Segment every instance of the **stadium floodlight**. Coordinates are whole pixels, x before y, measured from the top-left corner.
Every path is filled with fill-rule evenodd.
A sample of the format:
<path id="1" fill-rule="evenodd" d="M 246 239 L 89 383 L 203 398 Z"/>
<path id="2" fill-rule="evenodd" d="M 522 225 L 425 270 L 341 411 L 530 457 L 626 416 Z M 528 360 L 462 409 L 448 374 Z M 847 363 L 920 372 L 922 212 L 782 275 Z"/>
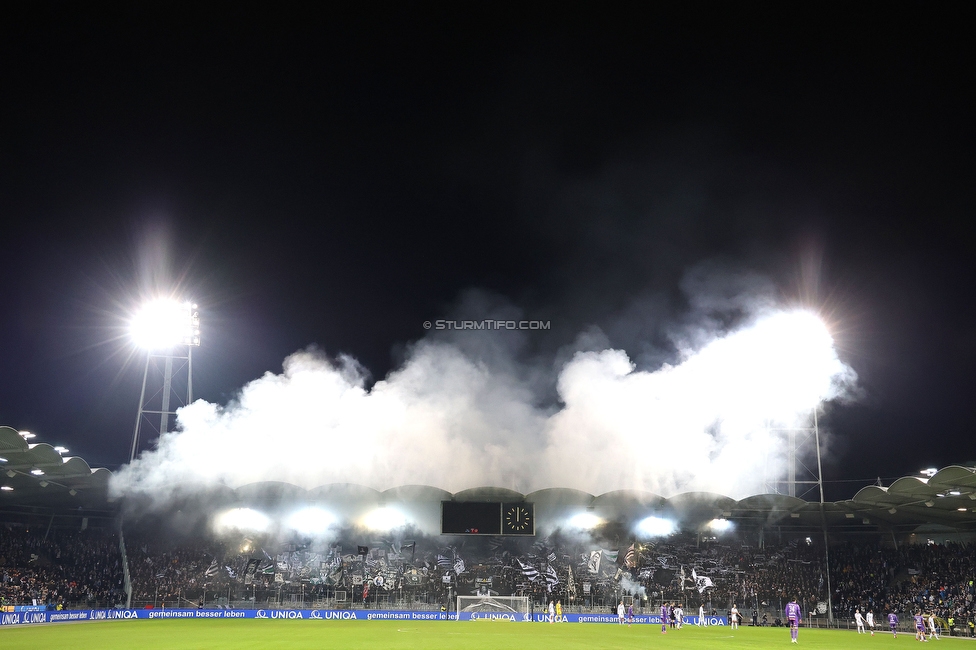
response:
<path id="1" fill-rule="evenodd" d="M 170 430 L 170 421 L 175 419 L 177 409 L 192 402 L 192 350 L 201 344 L 200 317 L 197 304 L 191 301 L 166 298 L 148 301 L 136 311 L 128 324 L 132 340 L 137 346 L 146 350 L 146 367 L 130 453 L 130 461 L 134 460 L 140 449 L 141 429 L 147 425 L 153 427 L 155 435 L 162 436 Z M 153 390 L 146 391 L 151 368 L 155 369 L 152 375 L 154 382 L 161 381 Z"/>
<path id="2" fill-rule="evenodd" d="M 135 314 L 130 323 L 130 333 L 137 346 L 149 350 L 161 350 L 183 345 L 198 347 L 200 343 L 200 322 L 196 304 L 189 301 L 179 301 L 171 299 L 157 299 L 145 303 Z"/>
<path id="3" fill-rule="evenodd" d="M 958 508 L 957 510 L 960 512 L 966 512 L 967 510 L 967 508 Z"/>
<path id="4" fill-rule="evenodd" d="M 271 521 L 269 517 L 258 511 L 248 508 L 236 508 L 224 512 L 218 515 L 214 522 L 214 528 L 219 532 L 227 532 L 235 530 L 246 531 L 262 532 L 266 530 L 270 527 Z"/>
<path id="5" fill-rule="evenodd" d="M 0 486 L 0 490 L 5 491 L 13 491 L 14 488 L 10 487 L 12 486 L 2 485 L 4 486 Z"/>
<path id="6" fill-rule="evenodd" d="M 362 518 L 360 522 L 365 528 L 375 531 L 386 531 L 395 529 L 406 525 L 407 521 L 406 517 L 400 512 L 390 507 L 381 507 L 370 512 Z"/>
<path id="7" fill-rule="evenodd" d="M 708 528 L 713 531 L 719 533 L 725 532 L 733 528 L 733 523 L 727 519 L 721 518 L 717 518 L 708 522 Z"/>
<path id="8" fill-rule="evenodd" d="M 582 530 L 590 530 L 599 526 L 603 523 L 603 519 L 589 512 L 585 512 L 574 515 L 569 521 L 569 527 Z"/>
<path id="9" fill-rule="evenodd" d="M 0 457 L 0 463 L 7 463 L 8 461 L 6 458 L 2 457 Z"/>
<path id="10" fill-rule="evenodd" d="M 68 453 L 69 451 L 68 449 L 62 446 L 55 446 L 54 449 L 57 452 L 62 455 Z"/>
<path id="11" fill-rule="evenodd" d="M 637 531 L 645 535 L 653 537 L 671 535 L 675 530 L 675 525 L 672 521 L 662 518 L 654 516 L 649 516 L 642 520 L 637 525 Z"/>
<path id="12" fill-rule="evenodd" d="M 30 470 L 31 475 L 39 476 L 44 475 L 44 471 L 38 468 L 34 468 Z"/>
<path id="13" fill-rule="evenodd" d="M 19 431 L 18 433 L 26 440 L 32 439 L 36 437 L 35 434 L 32 433 L 28 431 Z"/>
<path id="14" fill-rule="evenodd" d="M 962 492 L 955 490 L 951 491 L 948 494 L 952 496 L 960 496 Z"/>
<path id="15" fill-rule="evenodd" d="M 936 468 L 927 468 L 929 469 L 924 469 L 919 472 L 921 474 L 926 476 L 930 478 L 935 475 L 938 471 Z"/>
<path id="16" fill-rule="evenodd" d="M 286 521 L 286 526 L 297 532 L 307 535 L 325 534 L 336 522 L 336 517 L 330 513 L 320 508 L 314 507 L 308 507 L 296 511 L 291 514 Z"/>

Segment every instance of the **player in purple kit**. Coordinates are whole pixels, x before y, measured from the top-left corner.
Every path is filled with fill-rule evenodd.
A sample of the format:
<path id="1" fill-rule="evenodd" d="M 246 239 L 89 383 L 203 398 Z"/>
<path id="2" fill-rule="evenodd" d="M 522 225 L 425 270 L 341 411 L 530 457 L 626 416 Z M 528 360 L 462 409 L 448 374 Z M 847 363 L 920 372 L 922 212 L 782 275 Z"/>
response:
<path id="1" fill-rule="evenodd" d="M 801 619 L 801 610 L 795 597 L 785 608 L 785 615 L 790 628 L 791 638 L 791 643 L 798 644 L 798 626 Z"/>
<path id="2" fill-rule="evenodd" d="M 920 610 L 917 610 L 913 618 L 914 618 L 916 633 L 916 640 L 922 641 L 926 641 L 925 632 L 925 626 L 924 619 Z"/>
<path id="3" fill-rule="evenodd" d="M 668 612 L 669 610 L 668 605 L 665 601 L 662 605 L 660 610 L 661 614 L 662 630 L 662 634 L 665 634 L 667 630 L 668 620 Z"/>
<path id="4" fill-rule="evenodd" d="M 897 626 L 899 622 L 897 615 L 893 612 L 889 612 L 888 617 L 888 621 L 890 629 L 892 633 L 895 638 L 897 637 Z"/>

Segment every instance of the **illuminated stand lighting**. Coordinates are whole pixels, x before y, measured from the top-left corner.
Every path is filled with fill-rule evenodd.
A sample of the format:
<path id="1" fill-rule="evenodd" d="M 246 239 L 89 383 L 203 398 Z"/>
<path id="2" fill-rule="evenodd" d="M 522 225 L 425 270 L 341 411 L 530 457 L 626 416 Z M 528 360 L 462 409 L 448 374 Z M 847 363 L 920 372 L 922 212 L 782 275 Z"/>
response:
<path id="1" fill-rule="evenodd" d="M 197 305 L 191 302 L 162 299 L 146 303 L 132 320 L 130 332 L 135 345 L 146 350 L 146 365 L 130 454 L 130 462 L 134 460 L 151 435 L 157 437 L 169 432 L 171 415 L 175 421 L 176 410 L 192 402 L 192 348 L 200 346 L 200 320 Z"/>

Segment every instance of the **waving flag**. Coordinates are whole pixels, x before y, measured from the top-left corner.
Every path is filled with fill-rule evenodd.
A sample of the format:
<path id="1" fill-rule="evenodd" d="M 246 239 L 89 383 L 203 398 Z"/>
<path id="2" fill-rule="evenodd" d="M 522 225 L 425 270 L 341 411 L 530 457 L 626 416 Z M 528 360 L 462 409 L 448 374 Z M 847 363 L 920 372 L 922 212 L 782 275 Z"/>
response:
<path id="1" fill-rule="evenodd" d="M 696 586 L 700 593 L 703 593 L 705 589 L 709 588 L 714 586 L 712 581 L 709 577 L 703 576 L 701 577 L 697 576 L 696 572 L 693 568 L 692 573 L 692 578 L 695 582 Z"/>
<path id="2" fill-rule="evenodd" d="M 551 592 L 553 587 L 559 584 L 559 579 L 555 568 L 550 565 L 546 568 L 545 578 L 547 585 L 547 589 Z"/>
<path id="3" fill-rule="evenodd" d="M 627 551 L 625 555 L 624 561 L 624 565 L 629 568 L 634 568 L 637 564 L 637 557 L 635 548 L 635 544 L 631 544 Z"/>
<path id="4" fill-rule="evenodd" d="M 539 571 L 535 568 L 530 565 L 524 563 L 517 558 L 516 559 L 524 576 L 531 581 L 536 581 L 539 577 Z"/>
<path id="5" fill-rule="evenodd" d="M 601 551 L 597 550 L 590 553 L 589 559 L 587 563 L 587 568 L 588 572 L 595 574 L 599 573 L 602 559 L 602 555 Z"/>

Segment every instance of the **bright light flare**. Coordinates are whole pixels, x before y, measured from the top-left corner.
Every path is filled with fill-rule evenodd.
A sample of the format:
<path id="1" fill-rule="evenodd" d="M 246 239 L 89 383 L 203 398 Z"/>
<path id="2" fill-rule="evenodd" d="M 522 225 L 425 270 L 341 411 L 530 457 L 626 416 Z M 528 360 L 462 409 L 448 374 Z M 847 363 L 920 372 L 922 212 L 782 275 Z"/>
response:
<path id="1" fill-rule="evenodd" d="M 569 527 L 582 530 L 591 530 L 599 526 L 603 523 L 603 519 L 591 513 L 585 512 L 574 515 L 569 521 Z"/>
<path id="2" fill-rule="evenodd" d="M 17 432 L 26 440 L 28 439 L 32 439 L 36 437 L 35 434 L 32 433 L 28 431 L 21 431 Z"/>
<path id="3" fill-rule="evenodd" d="M 734 528 L 734 524 L 729 520 L 722 518 L 714 519 L 708 522 L 707 527 L 712 531 L 718 533 L 726 532 Z"/>
<path id="4" fill-rule="evenodd" d="M 713 342 L 682 364 L 681 370 L 689 375 L 701 390 L 713 396 L 715 406 L 720 414 L 738 421 L 749 420 L 757 413 L 769 418 L 791 421 L 794 413 L 806 412 L 833 395 L 835 378 L 844 374 L 844 365 L 838 361 L 831 336 L 824 323 L 812 312 L 797 310 L 776 313 L 760 320 L 754 326 Z"/>
<path id="5" fill-rule="evenodd" d="M 655 516 L 649 516 L 638 523 L 636 528 L 638 532 L 644 535 L 654 537 L 663 536 L 667 536 L 673 533 L 676 527 L 673 521 Z"/>
<path id="6" fill-rule="evenodd" d="M 199 317 L 196 305 L 190 302 L 182 302 L 170 299 L 158 299 L 145 304 L 135 314 L 130 323 L 130 335 L 137 346 L 150 350 L 166 349 L 181 345 L 199 346 L 200 341 Z"/>
<path id="7" fill-rule="evenodd" d="M 387 507 L 383 507 L 372 511 L 363 517 L 360 523 L 367 529 L 377 531 L 386 531 L 395 529 L 406 525 L 407 521 L 406 517 L 400 512 L 394 509 Z"/>
<path id="8" fill-rule="evenodd" d="M 222 513 L 217 516 L 214 523 L 214 527 L 217 532 L 228 532 L 233 530 L 262 532 L 267 530 L 271 524 L 270 518 L 261 512 L 248 508 L 237 508 Z"/>
<path id="9" fill-rule="evenodd" d="M 307 507 L 293 512 L 286 520 L 285 525 L 295 531 L 307 535 L 314 535 L 326 533 L 330 527 L 334 526 L 337 522 L 336 516 L 320 508 L 314 507 Z"/>

